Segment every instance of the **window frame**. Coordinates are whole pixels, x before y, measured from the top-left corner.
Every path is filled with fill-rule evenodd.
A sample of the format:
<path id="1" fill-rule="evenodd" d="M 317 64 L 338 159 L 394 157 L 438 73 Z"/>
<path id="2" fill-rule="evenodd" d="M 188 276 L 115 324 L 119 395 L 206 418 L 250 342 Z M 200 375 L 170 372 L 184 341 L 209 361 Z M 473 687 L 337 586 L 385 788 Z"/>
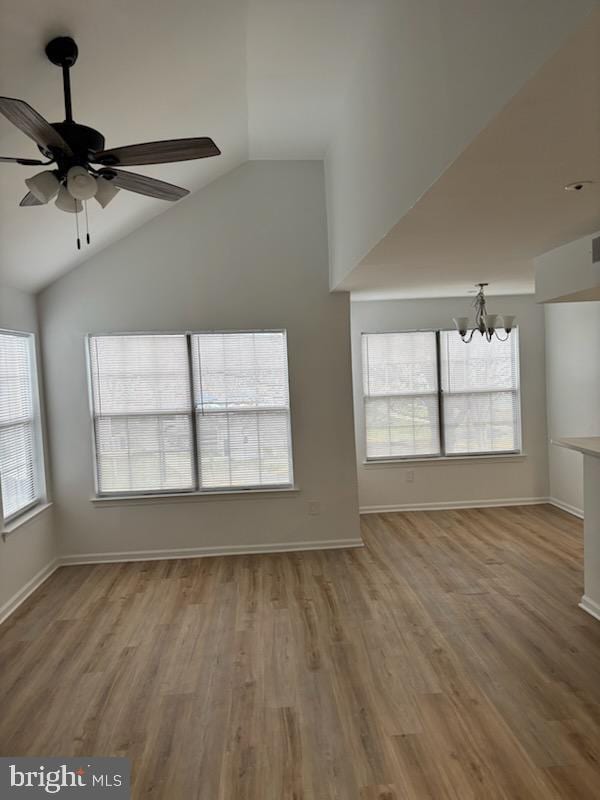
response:
<path id="1" fill-rule="evenodd" d="M 92 501 L 131 500 L 158 498 L 200 497 L 212 495 L 223 496 L 250 493 L 276 493 L 296 490 L 294 471 L 292 423 L 292 409 L 289 372 L 289 357 L 287 328 L 267 328 L 263 329 L 188 330 L 184 331 L 116 331 L 87 333 L 84 339 L 90 420 L 94 483 L 94 494 Z M 190 415 L 192 450 L 193 487 L 189 489 L 162 489 L 137 491 L 127 490 L 119 492 L 101 492 L 98 473 L 96 425 L 96 415 L 94 404 L 90 342 L 94 337 L 155 336 L 168 336 L 166 335 L 185 336 L 188 358 L 188 373 L 191 400 Z M 200 483 L 200 453 L 198 441 L 197 420 L 198 411 L 194 391 L 193 337 L 202 335 L 251 334 L 257 333 L 275 333 L 284 335 L 286 357 L 288 402 L 287 409 L 288 421 L 288 445 L 290 472 L 290 482 L 283 484 L 256 484 L 245 486 L 201 488 Z M 264 409 L 252 409 L 252 411 L 260 411 Z"/>
<path id="2" fill-rule="evenodd" d="M 363 440 L 365 457 L 363 462 L 367 465 L 400 462 L 449 462 L 453 460 L 464 460 L 493 458 L 516 457 L 523 456 L 523 429 L 520 364 L 520 339 L 518 327 L 516 324 L 512 330 L 511 337 L 516 330 L 518 339 L 516 352 L 518 381 L 517 396 L 518 422 L 517 426 L 519 447 L 517 449 L 471 453 L 446 453 L 444 394 L 442 381 L 441 333 L 455 331 L 450 328 L 433 328 L 377 331 L 361 331 L 361 387 L 363 407 L 363 417 L 364 433 Z M 416 454 L 405 456 L 400 455 L 375 457 L 367 455 L 367 436 L 366 403 L 368 397 L 364 391 L 364 370 L 362 341 L 364 336 L 375 335 L 392 335 L 406 333 L 434 333 L 436 341 L 438 419 L 440 450 L 440 454 L 424 455 Z"/>
<path id="3" fill-rule="evenodd" d="M 30 381 L 32 400 L 32 414 L 30 423 L 32 427 L 34 447 L 34 466 L 38 466 L 34 476 L 36 495 L 35 499 L 9 516 L 4 515 L 1 486 L 2 478 L 0 473 L 0 530 L 4 533 L 11 530 L 21 519 L 36 509 L 48 503 L 47 482 L 46 478 L 45 445 L 42 418 L 42 410 L 40 388 L 38 355 L 36 334 L 32 331 L 28 331 L 0 328 L 0 334 L 26 339 L 29 352 L 30 374 Z M 1 428 L 12 427 L 15 423 L 0 424 Z"/>

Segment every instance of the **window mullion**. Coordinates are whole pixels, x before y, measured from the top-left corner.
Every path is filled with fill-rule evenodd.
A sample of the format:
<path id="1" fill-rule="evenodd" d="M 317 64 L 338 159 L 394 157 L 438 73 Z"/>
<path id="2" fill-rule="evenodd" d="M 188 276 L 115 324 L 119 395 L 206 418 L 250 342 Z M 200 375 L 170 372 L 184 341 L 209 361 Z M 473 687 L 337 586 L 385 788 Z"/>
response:
<path id="1" fill-rule="evenodd" d="M 438 427 L 440 448 L 440 452 L 442 456 L 446 455 L 444 416 L 444 405 L 442 385 L 441 354 L 441 333 L 438 329 L 436 332 L 436 360 L 437 382 L 438 412 Z"/>
<path id="2" fill-rule="evenodd" d="M 199 445 L 197 431 L 196 406 L 194 386 L 192 340 L 191 334 L 187 334 L 186 338 L 188 358 L 188 367 L 190 390 L 191 416 L 192 456 L 194 479 L 194 486 L 196 491 L 200 491 L 201 487 L 200 482 L 200 466 Z"/>

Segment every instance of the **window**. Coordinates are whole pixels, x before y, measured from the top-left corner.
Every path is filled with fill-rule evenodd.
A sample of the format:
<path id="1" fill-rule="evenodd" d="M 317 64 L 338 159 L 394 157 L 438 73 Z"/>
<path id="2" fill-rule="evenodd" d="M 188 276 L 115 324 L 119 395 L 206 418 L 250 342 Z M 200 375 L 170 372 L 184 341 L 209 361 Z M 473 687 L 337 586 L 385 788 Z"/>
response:
<path id="1" fill-rule="evenodd" d="M 97 491 L 99 495 L 193 492 L 286 487 L 293 484 L 286 336 L 284 331 L 261 331 L 188 334 L 132 334 L 89 337 L 90 376 L 95 439 Z"/>
<path id="2" fill-rule="evenodd" d="M 441 365 L 445 450 L 447 455 L 463 455 L 519 451 L 521 447 L 518 350 L 518 331 L 513 329 L 507 341 L 500 341 L 494 338 L 488 343 L 482 336 L 475 336 L 467 346 L 456 331 L 441 331 Z"/>
<path id="3" fill-rule="evenodd" d="M 289 398 L 286 341 L 283 332 L 201 334 L 192 336 L 195 407 L 197 422 L 199 480 L 201 487 L 213 489 L 241 487 L 290 485 L 292 481 Z"/>
<path id="4" fill-rule="evenodd" d="M 32 334 L 0 331 L 0 462 L 1 516 L 4 523 L 11 521 L 41 501 L 44 495 L 43 458 L 35 360 L 34 338 Z"/>
<path id="5" fill-rule="evenodd" d="M 363 334 L 363 371 L 367 438 L 366 443 L 367 458 L 380 458 L 440 455 L 436 337 L 435 332 L 407 332 L 409 333 Z"/>
<path id="6" fill-rule="evenodd" d="M 366 334 L 362 337 L 363 373 L 366 432 L 366 456 L 368 460 L 402 458 L 456 456 L 520 452 L 521 444 L 518 347 L 518 330 L 514 328 L 507 341 L 490 341 L 475 336 L 470 344 L 464 344 L 457 331 L 436 331 Z"/>
<path id="7" fill-rule="evenodd" d="M 195 487 L 193 461 L 192 405 L 187 342 L 185 335 L 125 335 L 90 337 L 90 353 L 96 449 L 96 470 L 99 494 L 171 491 L 190 491 Z"/>

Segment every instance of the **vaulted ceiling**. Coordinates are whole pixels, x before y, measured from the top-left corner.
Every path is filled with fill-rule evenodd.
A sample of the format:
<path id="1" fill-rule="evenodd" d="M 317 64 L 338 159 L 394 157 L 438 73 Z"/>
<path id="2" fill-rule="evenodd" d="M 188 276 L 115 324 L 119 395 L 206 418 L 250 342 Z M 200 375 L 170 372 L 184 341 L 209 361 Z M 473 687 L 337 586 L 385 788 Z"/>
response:
<path id="1" fill-rule="evenodd" d="M 144 173 L 196 190 L 250 158 L 326 159 L 332 252 L 347 280 L 332 279 L 332 287 L 349 288 L 361 269 L 357 286 L 373 280 L 373 285 L 414 282 L 422 264 L 414 261 L 399 225 L 422 193 L 440 177 L 474 137 L 580 23 L 598 0 L 527 0 L 478 0 L 478 14 L 473 13 L 473 0 L 454 0 L 451 14 L 446 0 L 168 0 L 105 0 L 97 3 L 63 0 L 0 0 L 0 95 L 25 99 L 50 121 L 63 120 L 61 75 L 44 57 L 44 44 L 55 35 L 72 35 L 81 51 L 72 75 L 74 119 L 103 131 L 108 147 L 156 139 L 209 135 L 220 145 L 222 156 L 208 160 L 139 168 Z M 122 192 L 106 210 L 89 203 L 92 245 L 76 251 L 74 217 L 50 207 L 18 208 L 26 189 L 23 181 L 37 169 L 0 164 L 0 284 L 35 292 L 110 243 L 169 208 L 165 202 Z M 37 157 L 35 145 L 0 116 L 0 155 Z M 397 236 L 375 252 L 383 271 L 370 271 L 369 251 L 387 234 Z M 432 203 L 428 215 L 439 214 L 439 207 Z M 427 214 L 418 223 L 427 230 Z M 435 274 L 426 280 L 441 282 Z"/>
<path id="2" fill-rule="evenodd" d="M 354 42 L 360 37 L 361 3 L 356 0 L 310 0 L 299 3 L 262 0 L 108 0 L 96 3 L 67 0 L 0 0 L 0 95 L 24 99 L 51 122 L 64 119 L 60 70 L 47 62 L 43 46 L 55 35 L 71 35 L 77 40 L 80 55 L 72 74 L 74 119 L 103 131 L 108 147 L 163 138 L 209 135 L 218 143 L 223 155 L 209 160 L 139 168 L 140 172 L 182 185 L 194 191 L 250 158 L 323 159 L 329 128 L 349 61 L 354 58 Z M 105 210 L 89 202 L 92 247 L 75 250 L 75 218 L 52 207 L 18 208 L 18 203 L 26 191 L 24 180 L 38 170 L 3 163 L 0 174 L 0 284 L 37 291 L 96 251 L 169 208 L 167 203 L 124 192 Z M 0 116 L 0 155 L 40 157 L 34 144 Z"/>

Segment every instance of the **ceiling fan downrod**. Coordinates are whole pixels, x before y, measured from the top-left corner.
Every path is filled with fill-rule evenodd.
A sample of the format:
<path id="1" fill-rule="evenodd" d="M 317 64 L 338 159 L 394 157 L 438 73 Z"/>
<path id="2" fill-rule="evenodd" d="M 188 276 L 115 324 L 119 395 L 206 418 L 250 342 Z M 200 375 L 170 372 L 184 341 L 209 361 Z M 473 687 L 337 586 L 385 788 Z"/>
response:
<path id="1" fill-rule="evenodd" d="M 49 42 L 45 49 L 46 55 L 51 62 L 62 69 L 64 99 L 65 107 L 65 121 L 73 123 L 70 77 L 70 68 L 76 63 L 78 55 L 78 49 L 74 40 L 70 37 L 57 37 Z"/>

